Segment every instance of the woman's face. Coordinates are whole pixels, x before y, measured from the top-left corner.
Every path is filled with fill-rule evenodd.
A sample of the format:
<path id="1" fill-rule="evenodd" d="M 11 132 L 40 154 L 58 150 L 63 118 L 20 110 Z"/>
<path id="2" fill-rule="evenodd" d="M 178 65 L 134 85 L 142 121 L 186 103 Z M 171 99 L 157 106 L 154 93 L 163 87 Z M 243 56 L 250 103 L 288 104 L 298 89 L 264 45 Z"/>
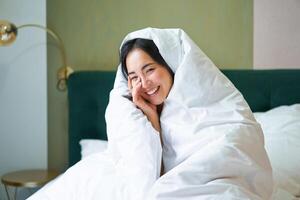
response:
<path id="1" fill-rule="evenodd" d="M 155 105 L 160 105 L 166 99 L 171 88 L 173 83 L 173 79 L 171 75 L 165 67 L 159 64 L 152 59 L 147 53 L 140 49 L 133 49 L 127 56 L 126 60 L 126 64 L 128 72 L 128 79 L 133 88 L 140 81 L 142 85 L 142 96 L 149 102 Z"/>

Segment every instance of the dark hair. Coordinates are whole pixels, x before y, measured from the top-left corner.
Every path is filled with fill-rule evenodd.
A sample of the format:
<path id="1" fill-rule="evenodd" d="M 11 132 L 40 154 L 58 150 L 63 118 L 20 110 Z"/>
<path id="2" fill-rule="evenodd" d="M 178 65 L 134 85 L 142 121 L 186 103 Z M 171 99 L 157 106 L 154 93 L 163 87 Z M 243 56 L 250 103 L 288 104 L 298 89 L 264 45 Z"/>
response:
<path id="1" fill-rule="evenodd" d="M 151 58 L 159 64 L 163 66 L 168 70 L 172 77 L 174 77 L 174 73 L 166 62 L 161 55 L 157 47 L 153 41 L 153 40 L 138 38 L 127 41 L 121 48 L 120 55 L 120 61 L 122 69 L 122 73 L 127 80 L 128 72 L 126 64 L 126 60 L 127 56 L 132 50 L 136 49 L 140 49 L 147 53 Z"/>

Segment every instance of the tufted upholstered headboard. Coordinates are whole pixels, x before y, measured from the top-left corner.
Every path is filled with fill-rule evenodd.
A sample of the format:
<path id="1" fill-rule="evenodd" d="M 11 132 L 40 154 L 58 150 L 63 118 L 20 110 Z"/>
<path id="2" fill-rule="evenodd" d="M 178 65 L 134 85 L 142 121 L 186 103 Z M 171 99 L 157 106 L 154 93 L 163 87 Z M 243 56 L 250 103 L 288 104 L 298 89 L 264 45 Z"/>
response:
<path id="1" fill-rule="evenodd" d="M 69 117 L 69 167 L 81 159 L 79 141 L 84 138 L 90 138 L 107 139 L 106 134 L 106 126 L 104 116 L 109 97 L 109 93 L 113 86 L 115 76 L 115 72 L 93 71 L 78 71 L 70 75 L 68 83 Z M 300 70 L 223 70 L 223 72 L 241 92 L 251 108 L 253 112 L 266 111 L 272 108 L 282 105 L 290 105 L 296 103 L 300 103 Z"/>

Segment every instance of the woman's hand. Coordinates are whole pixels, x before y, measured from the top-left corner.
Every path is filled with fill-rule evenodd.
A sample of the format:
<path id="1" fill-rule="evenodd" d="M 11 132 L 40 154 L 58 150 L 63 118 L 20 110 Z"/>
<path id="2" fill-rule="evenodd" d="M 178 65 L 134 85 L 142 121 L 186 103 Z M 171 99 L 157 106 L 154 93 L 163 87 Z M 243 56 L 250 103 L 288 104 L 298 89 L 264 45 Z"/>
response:
<path id="1" fill-rule="evenodd" d="M 134 81 L 130 81 L 132 80 L 128 79 L 128 86 L 131 91 L 133 100 L 133 102 L 138 108 L 142 110 L 142 112 L 146 115 L 148 119 L 151 123 L 154 128 L 159 132 L 160 132 L 160 128 L 159 117 L 157 110 L 157 106 L 152 104 L 145 99 L 145 94 L 142 87 L 142 84 L 139 78 L 138 78 Z"/>

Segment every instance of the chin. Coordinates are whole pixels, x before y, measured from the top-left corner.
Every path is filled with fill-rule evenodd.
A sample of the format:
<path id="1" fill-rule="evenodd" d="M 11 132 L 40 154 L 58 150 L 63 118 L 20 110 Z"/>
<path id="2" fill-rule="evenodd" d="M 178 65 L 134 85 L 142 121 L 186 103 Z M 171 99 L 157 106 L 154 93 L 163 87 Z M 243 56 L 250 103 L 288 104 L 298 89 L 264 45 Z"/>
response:
<path id="1" fill-rule="evenodd" d="M 150 101 L 152 104 L 157 106 L 162 104 L 164 101 L 162 100 L 157 100 L 159 99 Z"/>

